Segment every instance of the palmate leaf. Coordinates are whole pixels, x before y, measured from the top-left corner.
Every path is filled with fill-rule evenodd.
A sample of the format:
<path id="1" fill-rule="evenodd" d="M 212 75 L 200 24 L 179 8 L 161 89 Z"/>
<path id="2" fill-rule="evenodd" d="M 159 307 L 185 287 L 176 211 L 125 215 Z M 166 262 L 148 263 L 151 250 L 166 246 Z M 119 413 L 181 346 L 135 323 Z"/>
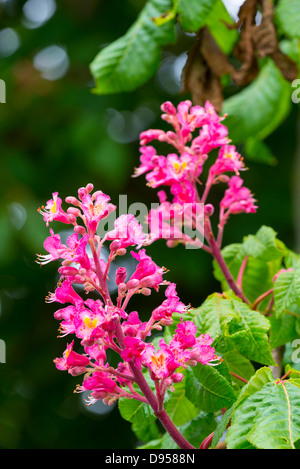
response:
<path id="1" fill-rule="evenodd" d="M 282 312 L 298 302 L 300 295 L 300 260 L 294 264 L 293 271 L 286 271 L 279 274 L 275 281 L 274 286 L 274 301 L 275 305 L 276 317 L 278 317 Z"/>
<path id="2" fill-rule="evenodd" d="M 219 296 L 217 300 L 217 306 L 219 314 L 220 325 L 223 335 L 229 343 L 243 355 L 249 359 L 265 365 L 273 365 L 274 361 L 272 357 L 267 335 L 270 328 L 269 320 L 260 313 L 252 310 L 248 305 L 244 303 L 232 293 L 228 292 L 225 297 Z"/>
<path id="3" fill-rule="evenodd" d="M 134 90 L 141 85 L 153 75 L 157 69 L 160 62 L 161 46 L 175 41 L 175 20 L 173 19 L 161 25 L 157 25 L 154 19 L 158 17 L 167 11 L 172 8 L 172 0 L 149 0 L 146 4 L 137 19 L 124 36 L 121 37 L 101 50 L 90 65 L 90 69 L 95 81 L 95 87 L 92 91 L 96 94 L 107 94 L 116 93 Z"/>
<path id="4" fill-rule="evenodd" d="M 217 411 L 224 407 L 230 407 L 235 400 L 236 396 L 231 384 L 220 372 L 221 365 L 214 367 L 198 364 L 197 366 L 188 369 L 186 387 L 186 396 L 193 404 L 201 410 L 208 412 L 212 412 Z"/>
<path id="5" fill-rule="evenodd" d="M 212 441 L 211 448 L 214 448 L 219 441 L 231 418 L 234 412 L 241 402 L 245 400 L 250 396 L 260 390 L 264 385 L 273 380 L 272 372 L 271 372 L 270 368 L 264 367 L 257 370 L 257 371 L 243 388 L 238 396 L 236 401 L 230 409 L 228 409 L 218 424 Z"/>
<path id="6" fill-rule="evenodd" d="M 253 257 L 267 262 L 282 258 L 283 256 L 287 254 L 287 250 L 282 242 L 276 238 L 277 233 L 271 228 L 266 226 L 262 226 L 255 235 L 250 235 L 245 238 L 243 242 L 243 247 L 245 254 Z"/>
<path id="7" fill-rule="evenodd" d="M 292 314 L 286 313 L 282 313 L 277 319 L 274 314 L 270 319 L 271 328 L 270 331 L 270 345 L 272 349 L 285 344 L 294 340 L 298 335 L 296 327 L 297 317 Z"/>
<path id="8" fill-rule="evenodd" d="M 226 439 L 228 449 L 237 449 L 251 447 L 262 449 L 293 449 L 296 441 L 300 439 L 300 389 L 291 382 L 285 381 L 284 383 L 278 382 L 266 384 L 262 389 L 248 398 L 238 407 L 233 416 L 231 424 Z"/>
<path id="9" fill-rule="evenodd" d="M 268 60 L 262 67 L 258 77 L 251 84 L 235 95 L 225 100 L 222 112 L 228 115 L 224 122 L 229 128 L 229 135 L 235 144 L 244 142 L 255 134 L 259 140 L 263 140 L 274 131 L 289 113 L 291 105 L 291 93 L 290 84 L 282 76 L 279 70 L 271 60 Z"/>
<path id="10" fill-rule="evenodd" d="M 214 340 L 214 344 L 217 344 L 219 340 L 225 340 L 227 350 L 237 350 L 238 353 L 249 359 L 265 365 L 273 365 L 274 361 L 272 357 L 268 339 L 268 334 L 270 327 L 270 321 L 260 313 L 251 309 L 248 305 L 244 303 L 231 292 L 227 292 L 222 295 L 216 293 L 209 296 L 202 306 L 191 312 L 190 319 L 194 321 L 197 326 L 199 334 L 208 333 Z"/>
<path id="11" fill-rule="evenodd" d="M 234 45 L 237 41 L 239 37 L 239 34 L 237 30 L 233 28 L 231 29 L 226 26 L 226 24 L 231 25 L 234 23 L 224 4 L 222 0 L 216 0 L 213 5 L 208 16 L 207 17 L 205 22 L 214 38 L 219 46 L 225 54 L 229 54 L 232 50 Z"/>

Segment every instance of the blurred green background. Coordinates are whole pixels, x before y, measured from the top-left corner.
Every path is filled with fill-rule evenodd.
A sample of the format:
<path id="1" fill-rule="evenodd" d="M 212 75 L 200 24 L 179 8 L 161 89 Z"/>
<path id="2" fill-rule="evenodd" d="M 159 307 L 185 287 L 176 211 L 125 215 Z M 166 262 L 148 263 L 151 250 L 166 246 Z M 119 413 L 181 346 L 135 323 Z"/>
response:
<path id="1" fill-rule="evenodd" d="M 137 202 L 157 202 L 155 191 L 146 187 L 144 178 L 131 179 L 133 168 L 139 164 L 138 134 L 144 129 L 161 126 L 160 103 L 170 99 L 176 104 L 183 98 L 180 94 L 180 74 L 191 39 L 188 35 L 180 35 L 177 44 L 164 51 L 161 66 L 155 77 L 143 87 L 131 93 L 103 97 L 91 94 L 93 84 L 88 65 L 100 49 L 126 32 L 145 2 L 141 0 L 26 0 L 0 0 L 0 78 L 6 82 L 6 104 L 0 104 L 0 335 L 6 346 L 6 363 L 0 363 L 0 448 L 133 448 L 136 443 L 129 424 L 121 419 L 116 408 L 85 408 L 81 394 L 73 394 L 74 387 L 82 380 L 56 370 L 52 360 L 65 350 L 67 339 L 56 339 L 58 324 L 54 318 L 55 304 L 45 304 L 44 299 L 49 291 L 54 291 L 57 278 L 55 264 L 41 268 L 35 263 L 36 253 L 43 253 L 43 242 L 48 232 L 37 210 L 57 190 L 64 199 L 68 195 L 75 195 L 78 188 L 89 182 L 111 196 L 113 203 L 118 203 L 119 194 L 128 194 L 128 205 Z M 273 167 L 247 161 L 248 170 L 244 182 L 254 192 L 260 208 L 256 215 L 234 216 L 225 232 L 224 243 L 239 242 L 245 234 L 255 233 L 262 224 L 271 225 L 290 248 L 297 248 L 297 207 L 295 177 L 297 173 L 297 105 L 286 121 L 266 140 L 278 162 Z M 219 288 L 211 272 L 211 259 L 206 253 L 182 248 L 168 249 L 163 241 L 150 247 L 149 252 L 157 263 L 169 268 L 168 279 L 177 283 L 181 300 L 196 307 L 212 292 Z M 147 315 L 164 297 L 160 293 L 144 300 L 139 298 L 133 305 Z"/>

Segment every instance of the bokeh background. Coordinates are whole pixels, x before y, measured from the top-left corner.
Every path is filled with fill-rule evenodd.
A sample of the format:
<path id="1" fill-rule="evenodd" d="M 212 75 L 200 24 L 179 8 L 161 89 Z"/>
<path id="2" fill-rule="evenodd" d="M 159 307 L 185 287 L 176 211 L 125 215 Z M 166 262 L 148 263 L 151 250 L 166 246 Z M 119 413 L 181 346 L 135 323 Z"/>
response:
<path id="1" fill-rule="evenodd" d="M 55 190 L 63 196 L 75 195 L 78 188 L 89 182 L 111 196 L 112 202 L 118 204 L 119 194 L 128 194 L 128 205 L 137 202 L 149 203 L 157 201 L 155 191 L 146 187 L 144 178 L 132 179 L 133 168 L 139 163 L 138 135 L 142 130 L 163 125 L 160 120 L 160 103 L 170 99 L 176 104 L 184 97 L 180 95 L 180 76 L 192 38 L 179 33 L 178 43 L 164 50 L 160 67 L 154 78 L 135 92 L 117 95 L 97 96 L 92 93 L 93 82 L 89 70 L 89 64 L 100 49 L 126 32 L 145 2 L 141 0 L 0 0 L 0 78 L 6 82 L 6 104 L 0 104 L 0 337 L 6 343 L 6 363 L 0 363 L 0 448 L 133 448 L 137 443 L 128 423 L 120 418 L 117 408 L 85 407 L 82 394 L 72 394 L 80 379 L 56 370 L 52 360 L 65 350 L 66 339 L 56 339 L 58 323 L 53 317 L 55 304 L 45 304 L 44 297 L 54 289 L 57 277 L 55 264 L 41 267 L 35 263 L 36 253 L 43 253 L 43 241 L 49 233 L 36 209 L 49 199 Z M 225 243 L 240 242 L 243 236 L 255 232 L 263 224 L 273 227 L 284 242 L 291 248 L 298 249 L 298 222 L 297 177 L 299 170 L 297 133 L 298 109 L 294 105 L 288 119 L 266 140 L 278 163 L 270 166 L 247 161 L 248 171 L 244 179 L 258 200 L 259 212 L 255 215 L 233 217 L 224 237 Z M 212 275 L 211 260 L 206 253 L 182 248 L 168 249 L 163 241 L 150 247 L 149 252 L 157 263 L 169 268 L 168 279 L 177 283 L 181 301 L 197 306 L 211 293 L 219 288 Z M 144 300 L 139 299 L 132 305 L 147 314 L 163 299 L 160 293 Z"/>

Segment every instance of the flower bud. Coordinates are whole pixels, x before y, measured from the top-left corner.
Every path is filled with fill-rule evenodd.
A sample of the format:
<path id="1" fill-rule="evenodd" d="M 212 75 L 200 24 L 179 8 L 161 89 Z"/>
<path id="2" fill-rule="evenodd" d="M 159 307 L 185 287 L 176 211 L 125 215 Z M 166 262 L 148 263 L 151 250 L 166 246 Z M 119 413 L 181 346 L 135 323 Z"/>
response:
<path id="1" fill-rule="evenodd" d="M 205 216 L 208 216 L 209 217 L 213 215 L 214 211 L 214 206 L 211 204 L 206 204 L 204 207 L 204 212 Z"/>
<path id="2" fill-rule="evenodd" d="M 163 113 L 164 112 L 168 114 L 175 115 L 176 115 L 176 110 L 173 104 L 169 101 L 167 101 L 161 105 L 161 109 Z"/>
<path id="3" fill-rule="evenodd" d="M 113 251 L 119 251 L 117 250 L 121 248 L 121 242 L 118 240 L 114 240 L 110 245 L 110 250 Z"/>
<path id="4" fill-rule="evenodd" d="M 86 233 L 86 229 L 82 226 L 78 225 L 74 227 L 74 232 L 81 235 L 85 235 Z"/>
<path id="5" fill-rule="evenodd" d="M 127 274 L 126 268 L 124 267 L 120 267 L 116 270 L 115 281 L 117 285 L 119 285 L 125 282 Z"/>
<path id="6" fill-rule="evenodd" d="M 148 288 L 142 288 L 140 292 L 142 294 L 145 296 L 150 296 L 151 294 L 151 290 Z"/>
<path id="7" fill-rule="evenodd" d="M 135 279 L 131 279 L 133 280 L 129 280 L 126 285 L 128 289 L 133 289 L 138 287 L 139 285 L 139 280 Z"/>
<path id="8" fill-rule="evenodd" d="M 116 255 L 121 256 L 125 255 L 127 252 L 126 248 L 122 248 L 120 249 L 119 249 L 116 251 Z"/>
<path id="9" fill-rule="evenodd" d="M 64 276 L 74 276 L 78 274 L 78 270 L 76 268 L 69 266 L 62 266 L 64 267 L 60 267 L 58 270 L 59 273 Z"/>
<path id="10" fill-rule="evenodd" d="M 88 183 L 86 187 L 86 192 L 89 193 L 94 189 L 94 187 L 92 183 Z"/>
<path id="11" fill-rule="evenodd" d="M 77 217 L 81 215 L 81 211 L 77 208 L 73 207 L 69 207 L 67 210 L 68 215 L 69 214 L 71 214 L 76 217 Z"/>
<path id="12" fill-rule="evenodd" d="M 66 203 L 76 206 L 80 206 L 80 201 L 76 198 L 72 196 L 69 196 L 65 198 Z"/>

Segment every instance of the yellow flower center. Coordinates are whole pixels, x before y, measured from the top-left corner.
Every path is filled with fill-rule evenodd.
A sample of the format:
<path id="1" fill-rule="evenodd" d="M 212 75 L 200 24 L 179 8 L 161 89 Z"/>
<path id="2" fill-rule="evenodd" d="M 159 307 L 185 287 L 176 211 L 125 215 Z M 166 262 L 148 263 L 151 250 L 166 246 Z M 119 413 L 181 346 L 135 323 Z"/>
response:
<path id="1" fill-rule="evenodd" d="M 184 160 L 182 163 L 176 162 L 175 162 L 173 166 L 176 173 L 178 173 L 182 171 L 186 168 L 187 164 Z"/>
<path id="2" fill-rule="evenodd" d="M 97 318 L 96 318 L 92 320 L 91 319 L 90 317 L 85 317 L 83 321 L 86 326 L 90 329 L 94 329 L 96 327 L 97 323 Z"/>

